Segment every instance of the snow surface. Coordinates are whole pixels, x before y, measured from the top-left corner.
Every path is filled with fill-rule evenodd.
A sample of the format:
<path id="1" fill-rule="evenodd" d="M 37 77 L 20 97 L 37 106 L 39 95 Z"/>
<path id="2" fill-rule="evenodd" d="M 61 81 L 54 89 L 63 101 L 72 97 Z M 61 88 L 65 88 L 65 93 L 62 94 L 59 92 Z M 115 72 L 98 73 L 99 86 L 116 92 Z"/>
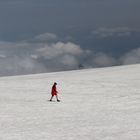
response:
<path id="1" fill-rule="evenodd" d="M 63 72 L 32 75 L 24 76 L 4 77 L 0 78 L 0 140 L 140 140 L 140 69 L 140 65 L 129 65 L 131 66 L 126 66 L 107 68 L 93 69 Z M 49 102 L 51 87 L 54 81 L 58 83 L 59 98 L 62 99 L 60 103 L 55 101 L 53 102 Z"/>

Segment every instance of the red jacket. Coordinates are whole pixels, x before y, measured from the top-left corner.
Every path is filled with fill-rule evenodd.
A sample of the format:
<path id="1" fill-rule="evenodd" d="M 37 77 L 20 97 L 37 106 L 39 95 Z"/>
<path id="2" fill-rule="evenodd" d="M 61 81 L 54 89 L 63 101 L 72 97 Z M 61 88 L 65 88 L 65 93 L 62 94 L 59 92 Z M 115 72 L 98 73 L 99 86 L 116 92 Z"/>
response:
<path id="1" fill-rule="evenodd" d="M 51 93 L 54 97 L 54 95 L 57 95 L 56 85 L 54 85 L 53 84 Z"/>

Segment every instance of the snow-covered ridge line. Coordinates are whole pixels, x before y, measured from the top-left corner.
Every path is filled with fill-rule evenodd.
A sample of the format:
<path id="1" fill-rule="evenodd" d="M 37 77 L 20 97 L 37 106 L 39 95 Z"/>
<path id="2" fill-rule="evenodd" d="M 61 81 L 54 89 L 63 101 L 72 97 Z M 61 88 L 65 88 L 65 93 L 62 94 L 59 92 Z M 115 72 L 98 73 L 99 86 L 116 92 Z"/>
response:
<path id="1" fill-rule="evenodd" d="M 83 73 L 89 71 L 94 71 L 92 72 L 96 71 L 100 71 L 109 70 L 110 69 L 111 70 L 124 69 L 131 68 L 140 67 L 140 64 L 132 64 L 130 65 L 124 65 L 116 66 L 108 67 L 94 68 L 83 69 L 77 70 L 62 71 L 55 72 L 41 73 L 32 74 L 22 75 L 7 76 L 4 76 L 0 77 L 0 79 L 11 78 L 22 77 L 26 78 L 24 77 L 29 77 L 36 76 L 34 77 L 38 76 L 51 75 L 57 74 L 60 75 L 58 74 L 69 73 L 67 74 L 75 72 L 78 73 L 82 72 Z"/>

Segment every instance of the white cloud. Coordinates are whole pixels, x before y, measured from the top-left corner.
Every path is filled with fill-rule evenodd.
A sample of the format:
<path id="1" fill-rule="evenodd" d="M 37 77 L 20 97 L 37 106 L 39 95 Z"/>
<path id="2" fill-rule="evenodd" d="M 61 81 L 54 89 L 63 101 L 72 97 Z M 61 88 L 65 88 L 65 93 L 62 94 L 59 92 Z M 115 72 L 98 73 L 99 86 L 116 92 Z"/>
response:
<path id="1" fill-rule="evenodd" d="M 45 72 L 58 71 L 76 69 L 78 69 L 79 65 L 86 67 L 99 67 L 112 66 L 118 64 L 129 64 L 140 63 L 140 48 L 131 51 L 127 53 L 122 57 L 118 59 L 115 58 L 103 52 L 95 52 L 90 50 L 84 49 L 83 49 L 78 45 L 72 42 L 67 42 L 65 43 L 61 41 L 56 41 L 50 42 L 42 41 L 44 42 L 39 41 L 35 42 L 36 41 L 29 41 L 23 40 L 25 41 L 15 42 L 0 42 L 0 76 L 7 75 L 27 74 Z M 110 31 L 120 33 L 120 29 L 112 30 Z"/>
<path id="2" fill-rule="evenodd" d="M 137 32 L 139 31 L 135 29 L 131 29 L 127 27 L 120 27 L 110 28 L 102 27 L 97 29 L 93 31 L 92 30 L 92 34 L 98 37 L 103 38 L 115 36 L 129 36 L 133 33 L 131 32 Z"/>
<path id="3" fill-rule="evenodd" d="M 77 68 L 79 64 L 78 60 L 76 59 L 77 58 L 71 55 L 67 55 L 69 54 L 65 55 L 60 58 L 60 62 L 66 66 L 74 68 Z"/>
<path id="4" fill-rule="evenodd" d="M 27 74 L 32 73 L 47 72 L 47 70 L 45 66 L 43 64 L 39 63 L 33 59 L 29 56 L 19 57 L 21 56 L 10 56 L 12 57 L 7 57 L 3 59 L 0 59 L 0 76 L 9 75 Z"/>
<path id="5" fill-rule="evenodd" d="M 67 54 L 75 56 L 79 56 L 80 55 L 85 51 L 81 49 L 80 46 L 79 46 L 75 44 L 70 42 L 66 43 L 60 42 L 56 42 L 58 43 L 52 44 L 51 45 L 45 44 L 46 45 L 42 48 L 40 48 L 36 50 L 39 55 L 45 57 L 47 59 L 53 59 L 60 56 Z"/>
<path id="6" fill-rule="evenodd" d="M 35 36 L 34 40 L 39 41 L 52 41 L 57 39 L 57 38 L 56 34 L 50 33 L 46 33 L 42 34 Z"/>
<path id="7" fill-rule="evenodd" d="M 15 42 L 0 42 L 0 75 L 11 75 L 24 74 L 35 73 L 44 72 L 57 71 L 64 70 L 77 69 L 83 57 L 90 54 L 90 52 L 91 51 L 82 49 L 80 46 L 74 43 L 70 42 L 65 43 L 63 42 L 58 42 L 54 43 L 29 41 L 23 40 L 25 41 Z"/>
<path id="8" fill-rule="evenodd" d="M 58 43 L 49 44 L 45 44 L 44 47 L 42 47 L 36 50 L 36 55 L 39 59 L 40 57 L 44 59 L 45 59 L 47 67 L 52 67 L 52 70 L 64 70 L 73 69 L 77 69 L 80 63 L 81 63 L 81 58 L 82 60 L 83 55 L 89 55 L 90 50 L 85 50 L 83 49 L 78 45 L 71 42 L 64 43 L 62 42 L 56 42 Z"/>
<path id="9" fill-rule="evenodd" d="M 120 59 L 121 63 L 124 64 L 133 64 L 140 63 L 140 48 L 136 48 L 138 49 L 135 49 L 127 53 L 122 57 Z"/>
<path id="10" fill-rule="evenodd" d="M 93 61 L 92 61 L 95 66 L 98 67 L 102 67 L 115 65 L 117 61 L 115 60 L 116 59 L 104 53 L 100 52 L 101 53 L 96 53 L 94 57 L 93 56 Z"/>

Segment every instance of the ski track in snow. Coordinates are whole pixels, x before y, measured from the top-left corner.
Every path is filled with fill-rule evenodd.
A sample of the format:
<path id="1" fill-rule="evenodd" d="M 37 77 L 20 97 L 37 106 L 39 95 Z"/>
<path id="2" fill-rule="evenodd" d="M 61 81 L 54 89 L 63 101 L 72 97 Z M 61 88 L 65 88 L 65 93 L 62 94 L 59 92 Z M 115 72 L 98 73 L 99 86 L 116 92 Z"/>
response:
<path id="1" fill-rule="evenodd" d="M 4 77 L 0 78 L 0 140 L 140 140 L 140 72 L 139 74 L 140 65 L 131 65 L 127 66 L 124 66 L 108 68 L 93 69 L 63 72 L 32 75 L 22 76 Z M 61 102 L 57 103 L 54 98 L 54 102 L 49 102 L 51 87 L 54 81 L 58 83 L 57 89 L 58 89 Z"/>

